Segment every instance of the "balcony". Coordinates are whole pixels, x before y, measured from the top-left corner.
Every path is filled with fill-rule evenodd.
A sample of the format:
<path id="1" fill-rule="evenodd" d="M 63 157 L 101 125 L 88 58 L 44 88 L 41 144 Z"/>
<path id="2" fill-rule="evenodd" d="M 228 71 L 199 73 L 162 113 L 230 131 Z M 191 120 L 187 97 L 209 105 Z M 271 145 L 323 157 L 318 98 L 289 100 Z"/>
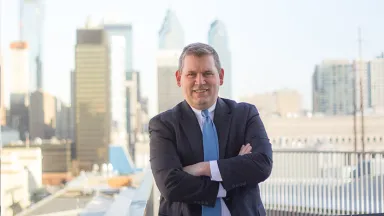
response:
<path id="1" fill-rule="evenodd" d="M 261 194 L 268 215 L 368 215 L 384 212 L 384 153 L 320 152 L 297 151 L 274 151 L 274 169 L 268 180 L 260 184 Z M 42 216 L 57 215 L 70 215 L 93 216 L 97 215 L 116 216 L 150 216 L 157 215 L 160 194 L 154 183 L 151 170 L 147 169 L 131 175 L 133 183 L 125 187 L 107 187 L 104 180 L 105 176 L 97 174 L 85 173 L 70 183 L 61 191 L 43 200 L 35 206 L 19 215 L 38 215 Z M 37 210 L 43 206 L 50 206 L 54 204 L 63 208 L 63 204 L 69 205 L 68 198 L 72 196 L 72 206 L 59 212 L 44 212 Z M 77 196 L 72 194 L 78 192 Z M 64 194 L 67 199 L 63 199 Z"/>
<path id="2" fill-rule="evenodd" d="M 288 151 L 274 151 L 274 167 L 271 175 L 268 180 L 260 184 L 261 195 L 268 215 L 371 215 L 380 213 L 384 213 L 384 153 L 369 152 L 365 153 L 341 152 Z M 150 211 L 147 211 L 147 215 L 157 215 L 158 199 L 153 199 Z M 156 187 L 153 193 L 158 194 Z M 150 214 L 154 210 L 155 214 Z"/>

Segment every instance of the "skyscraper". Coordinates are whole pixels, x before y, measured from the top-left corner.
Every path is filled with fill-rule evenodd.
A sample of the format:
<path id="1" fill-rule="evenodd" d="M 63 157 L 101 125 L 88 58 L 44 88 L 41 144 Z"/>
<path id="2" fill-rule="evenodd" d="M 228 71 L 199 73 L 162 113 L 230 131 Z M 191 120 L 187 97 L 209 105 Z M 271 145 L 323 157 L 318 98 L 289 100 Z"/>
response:
<path id="1" fill-rule="evenodd" d="M 158 83 L 158 112 L 162 112 L 166 110 L 171 108 L 183 100 L 182 94 L 180 90 L 176 84 L 175 76 L 174 75 L 178 68 L 178 59 L 184 46 L 184 32 L 180 23 L 176 15 L 173 11 L 168 10 L 165 17 L 161 28 L 159 32 L 159 48 L 157 57 L 157 61 Z"/>
<path id="2" fill-rule="evenodd" d="M 56 101 L 55 97 L 46 92 L 44 92 L 41 90 L 36 90 L 31 94 L 30 98 L 30 102 L 29 113 L 30 111 L 29 120 L 29 138 L 32 140 L 36 138 L 45 139 L 51 139 L 55 134 L 57 116 L 55 103 Z"/>
<path id="3" fill-rule="evenodd" d="M 117 114 L 117 111 L 114 111 L 114 116 L 123 115 L 123 112 L 125 116 L 116 118 L 116 120 L 125 120 L 118 125 L 125 124 L 124 128 L 126 133 L 125 139 L 127 139 L 126 135 L 131 133 L 130 128 L 130 116 L 129 109 L 130 111 L 129 103 L 126 102 L 131 99 L 129 99 L 129 95 L 125 93 L 125 88 L 125 84 L 124 80 L 130 80 L 133 69 L 133 45 L 132 26 L 129 24 L 124 24 L 113 21 L 112 22 L 104 20 L 104 28 L 108 36 L 111 47 L 114 51 L 110 50 L 112 55 L 119 55 L 115 52 L 118 48 L 116 43 L 119 43 L 124 46 L 124 50 L 120 50 L 119 54 L 123 55 L 123 62 L 117 61 L 116 57 L 111 56 L 111 67 L 114 68 L 111 72 L 115 85 L 111 84 L 113 89 L 112 92 L 114 100 L 113 107 L 112 109 L 119 109 L 119 114 Z M 120 77 L 121 75 L 117 68 L 114 65 L 123 63 L 124 68 L 122 72 L 123 72 L 124 77 Z M 120 109 L 120 102 L 117 101 L 123 101 L 124 105 L 124 109 Z M 123 88 L 123 91 L 117 90 Z M 124 99 L 120 97 L 124 95 Z M 119 96 L 115 96 L 116 93 Z M 125 94 L 122 95 L 121 92 Z M 115 82 L 119 82 L 118 84 Z"/>
<path id="4" fill-rule="evenodd" d="M 181 24 L 178 19 L 174 11 L 168 9 L 166 13 L 166 15 L 163 21 L 162 26 L 159 32 L 159 50 L 178 50 L 182 49 L 185 45 L 184 39 L 185 41 L 184 31 Z"/>
<path id="5" fill-rule="evenodd" d="M 108 38 L 103 28 L 90 28 L 77 30 L 77 40 L 75 58 L 75 82 L 76 134 L 76 154 L 80 169 L 90 170 L 95 163 L 100 165 L 108 162 L 108 147 L 110 143 L 111 121 L 111 101 L 110 94 L 111 76 Z"/>
<path id="6" fill-rule="evenodd" d="M 10 68 L 12 76 L 11 93 L 20 93 L 27 94 L 29 91 L 29 85 L 30 81 L 29 76 L 29 48 L 28 43 L 20 41 L 15 42 L 11 43 L 10 47 L 11 51 L 10 55 L 11 57 L 10 64 Z"/>
<path id="7" fill-rule="evenodd" d="M 20 139 L 24 141 L 27 139 L 29 128 L 29 112 L 28 108 L 29 104 L 29 74 L 28 70 L 29 66 L 28 57 L 28 45 L 26 42 L 19 41 L 11 43 L 11 50 L 10 71 L 12 75 L 11 87 L 10 102 L 10 111 L 11 119 L 10 125 L 19 131 Z"/>
<path id="8" fill-rule="evenodd" d="M 231 52 L 229 48 L 228 38 L 228 34 L 225 26 L 223 22 L 219 20 L 215 20 L 210 26 L 208 34 L 208 43 L 217 51 L 221 61 L 221 65 L 224 70 L 224 84 L 220 87 L 219 96 L 221 97 L 228 98 L 232 99 L 232 77 Z"/>
<path id="9" fill-rule="evenodd" d="M 122 36 L 111 36 L 109 41 L 110 45 L 110 70 L 111 75 L 110 80 L 111 115 L 112 119 L 111 132 L 111 141 L 113 144 L 122 145 L 126 146 L 127 142 L 126 113 L 126 102 L 125 83 L 126 73 L 125 68 L 126 52 L 126 39 Z"/>
<path id="10" fill-rule="evenodd" d="M 125 42 L 125 58 L 124 56 L 125 63 L 124 61 L 125 67 L 125 73 L 128 73 L 127 74 L 133 70 L 133 44 L 132 27 L 130 24 L 114 23 L 104 23 L 104 28 L 109 38 L 110 43 L 111 41 L 111 37 L 116 36 L 120 36 L 124 38 Z"/>
<path id="11" fill-rule="evenodd" d="M 42 50 L 44 16 L 44 0 L 20 0 L 21 5 L 21 21 L 20 25 L 21 29 L 20 36 L 20 40 L 27 42 L 29 48 L 29 52 L 28 59 L 29 65 L 28 70 L 30 74 L 31 80 L 30 86 L 31 90 L 42 88 Z"/>

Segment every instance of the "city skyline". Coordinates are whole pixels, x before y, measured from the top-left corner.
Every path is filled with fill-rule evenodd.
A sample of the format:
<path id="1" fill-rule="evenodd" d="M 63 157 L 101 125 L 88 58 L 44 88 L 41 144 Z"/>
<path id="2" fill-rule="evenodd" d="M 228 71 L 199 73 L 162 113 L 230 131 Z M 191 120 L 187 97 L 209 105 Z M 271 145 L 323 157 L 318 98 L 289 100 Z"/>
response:
<path id="1" fill-rule="evenodd" d="M 191 43 L 200 42 L 211 45 L 218 53 L 225 72 L 224 86 L 220 87 L 219 97 L 231 98 L 257 108 L 256 124 L 262 119 L 264 143 L 273 149 L 274 169 L 268 178 L 259 183 L 260 197 L 264 207 L 257 206 L 260 214 L 281 215 L 301 213 L 336 214 L 379 213 L 384 209 L 383 190 L 384 178 L 384 31 L 379 20 L 384 20 L 384 1 L 332 0 L 313 1 L 209 0 L 182 1 L 168 0 L 80 0 L 0 0 L 0 88 L 7 91 L 0 91 L 1 188 L 1 214 L 7 216 L 19 215 L 90 214 L 122 215 L 133 212 L 150 216 L 158 214 L 160 192 L 150 168 L 157 144 L 178 146 L 180 139 L 178 128 L 166 117 L 159 120 L 175 126 L 172 134 L 153 139 L 162 127 L 149 127 L 149 120 L 155 115 L 172 107 L 183 100 L 182 91 L 176 83 L 175 74 L 183 47 Z M 249 132 L 255 124 L 255 116 L 248 117 L 247 124 L 235 121 L 242 114 L 239 110 L 243 105 L 233 103 L 229 108 L 228 117 L 232 117 L 232 126 L 225 133 Z M 177 166 L 189 166 L 185 153 L 171 156 L 180 159 Z M 219 158 L 226 160 L 238 155 L 233 152 L 238 144 Z M 219 138 L 224 133 L 220 128 L 220 115 L 215 118 Z M 160 187 L 163 199 L 173 192 Z M 362 45 L 357 32 L 362 29 Z M 24 2 L 26 7 L 19 7 L 18 2 Z M 320 193 L 326 187 L 327 194 Z M 234 143 L 231 137 L 227 143 Z M 254 145 L 255 138 L 249 144 Z"/>
<path id="2" fill-rule="evenodd" d="M 229 44 L 233 59 L 233 94 L 235 99 L 246 94 L 267 92 L 287 87 L 297 89 L 304 97 L 304 108 L 309 108 L 312 101 L 311 94 L 311 78 L 315 65 L 322 60 L 330 58 L 355 59 L 357 55 L 357 27 L 361 25 L 363 32 L 363 58 L 372 59 L 380 54 L 384 49 L 384 31 L 376 26 L 377 20 L 383 20 L 384 16 L 378 9 L 383 2 L 377 1 L 364 4 L 358 1 L 324 1 L 312 4 L 304 1 L 295 1 L 292 5 L 281 1 L 258 4 L 250 1 L 237 2 L 238 11 L 233 11 L 233 5 L 227 2 L 218 3 L 217 1 L 199 1 L 195 3 L 173 2 L 172 7 L 186 32 L 186 43 L 198 41 L 207 43 L 207 33 L 211 22 L 217 18 L 223 21 L 227 26 L 229 37 Z M 147 6 L 150 1 L 132 3 L 115 0 L 106 5 L 99 1 L 92 1 L 92 6 L 87 8 L 91 2 L 87 1 L 76 3 L 77 7 L 72 10 L 73 14 L 70 18 L 66 16 L 65 5 L 58 3 L 46 3 L 45 7 L 46 17 L 45 23 L 44 66 L 44 88 L 49 92 L 68 102 L 70 97 L 70 76 L 69 71 L 74 68 L 73 57 L 75 29 L 85 24 L 85 17 L 92 13 L 101 16 L 108 15 L 107 11 L 113 11 L 116 15 L 124 14 L 122 20 L 133 25 L 133 68 L 142 72 L 143 95 L 148 96 L 150 104 L 150 115 L 153 115 L 153 107 L 157 107 L 156 90 L 154 77 L 156 70 L 157 34 L 169 5 L 162 1 L 151 2 L 155 9 L 148 9 L 151 16 L 144 16 L 140 13 Z M 17 36 L 17 27 L 10 24 L 16 22 L 17 7 L 15 3 L 3 2 L 2 13 L 2 36 L 1 40 L 3 52 L 8 46 L 8 42 Z M 192 16 L 198 10 L 200 16 Z M 59 78 L 60 82 L 54 82 L 54 78 Z M 10 79 L 6 70 L 6 80 Z M 323 15 L 327 10 L 327 18 Z M 9 104 L 8 96 L 5 103 Z M 3 55 L 8 56 L 8 51 Z"/>

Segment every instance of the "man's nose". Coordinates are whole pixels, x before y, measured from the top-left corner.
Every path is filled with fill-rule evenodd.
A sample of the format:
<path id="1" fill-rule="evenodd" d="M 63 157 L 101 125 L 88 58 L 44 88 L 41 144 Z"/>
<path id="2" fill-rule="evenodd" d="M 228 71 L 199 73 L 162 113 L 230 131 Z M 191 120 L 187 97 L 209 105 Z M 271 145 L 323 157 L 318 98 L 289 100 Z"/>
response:
<path id="1" fill-rule="evenodd" d="M 200 85 L 205 84 L 205 80 L 203 75 L 199 73 L 199 74 L 196 75 L 195 84 Z"/>

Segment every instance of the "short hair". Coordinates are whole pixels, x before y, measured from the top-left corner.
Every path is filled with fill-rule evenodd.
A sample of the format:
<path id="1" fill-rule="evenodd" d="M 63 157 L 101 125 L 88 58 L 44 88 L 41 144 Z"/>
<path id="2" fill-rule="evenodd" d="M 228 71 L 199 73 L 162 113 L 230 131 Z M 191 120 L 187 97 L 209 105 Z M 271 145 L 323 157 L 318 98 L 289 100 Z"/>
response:
<path id="1" fill-rule="evenodd" d="M 185 47 L 184 48 L 179 58 L 179 64 L 178 68 L 181 74 L 184 64 L 184 60 L 187 55 L 193 55 L 199 57 L 207 55 L 212 55 L 214 59 L 215 65 L 218 71 L 218 73 L 221 69 L 221 64 L 219 56 L 215 49 L 211 46 L 207 44 L 201 43 L 194 43 L 190 44 Z"/>

